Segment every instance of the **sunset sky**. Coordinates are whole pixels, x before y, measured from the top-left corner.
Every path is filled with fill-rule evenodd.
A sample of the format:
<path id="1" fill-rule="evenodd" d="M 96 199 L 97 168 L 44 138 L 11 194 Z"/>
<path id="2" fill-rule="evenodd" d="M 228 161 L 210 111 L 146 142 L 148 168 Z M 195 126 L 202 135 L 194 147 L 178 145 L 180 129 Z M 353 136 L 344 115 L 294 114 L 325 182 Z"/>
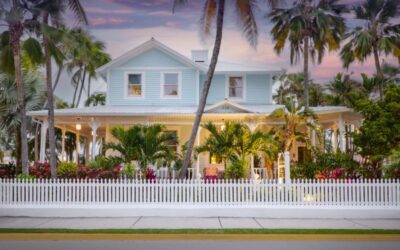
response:
<path id="1" fill-rule="evenodd" d="M 191 49 L 212 49 L 212 38 L 207 42 L 202 41 L 199 31 L 199 21 L 204 1 L 188 1 L 188 5 L 180 7 L 173 15 L 172 10 L 172 0 L 81 0 L 84 6 L 90 22 L 88 28 L 93 35 L 106 43 L 108 53 L 114 58 L 118 56 L 153 37 L 189 57 Z M 257 49 L 251 48 L 241 33 L 240 28 L 235 20 L 232 5 L 233 0 L 227 0 L 227 17 L 225 21 L 220 60 L 256 65 L 280 67 L 293 72 L 301 70 L 302 64 L 291 66 L 287 48 L 279 57 L 273 50 L 273 45 L 270 34 L 271 25 L 265 15 L 268 10 L 267 4 L 262 0 L 257 12 L 259 35 L 258 45 Z M 337 52 L 327 53 L 321 65 L 312 65 L 310 70 L 312 79 L 318 82 L 327 82 L 332 79 L 337 72 L 346 71 L 342 67 Z M 373 75 L 374 71 L 373 62 L 369 60 L 363 64 L 354 63 L 347 72 L 354 72 L 354 77 L 358 79 L 361 71 Z M 346 18 L 348 27 L 353 27 L 361 21 L 351 18 L 349 13 Z M 343 0 L 342 2 L 351 5 L 361 1 L 360 0 Z M 69 15 L 69 23 L 74 25 L 75 22 Z M 393 58 L 387 58 L 386 60 L 398 64 Z"/>

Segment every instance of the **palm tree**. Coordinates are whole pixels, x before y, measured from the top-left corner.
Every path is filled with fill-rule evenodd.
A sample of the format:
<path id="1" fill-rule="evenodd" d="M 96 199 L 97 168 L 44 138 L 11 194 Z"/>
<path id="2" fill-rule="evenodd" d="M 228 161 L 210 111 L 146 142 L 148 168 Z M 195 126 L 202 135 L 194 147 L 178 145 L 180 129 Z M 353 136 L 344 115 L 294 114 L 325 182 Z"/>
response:
<path id="1" fill-rule="evenodd" d="M 356 101 L 360 98 L 360 94 L 363 94 L 362 91 L 361 85 L 350 77 L 350 75 L 341 73 L 337 73 L 333 81 L 329 83 L 328 89 L 330 93 L 326 98 L 329 105 L 337 106 L 341 105 L 349 107 L 355 107 Z"/>
<path id="2" fill-rule="evenodd" d="M 326 95 L 325 95 L 323 87 L 319 84 L 314 84 L 314 83 L 310 85 L 309 92 L 309 102 L 310 106 L 314 107 L 324 105 L 325 103 L 325 99 Z"/>
<path id="3" fill-rule="evenodd" d="M 344 5 L 337 4 L 338 0 L 296 0 L 292 6 L 287 8 L 277 8 L 273 9 L 269 16 L 273 24 L 271 32 L 275 45 L 274 49 L 279 55 L 283 50 L 288 39 L 290 46 L 290 61 L 292 65 L 298 62 L 301 54 L 303 54 L 304 64 L 303 75 L 304 73 L 304 105 L 307 110 L 309 106 L 308 88 L 309 80 L 309 55 L 314 61 L 316 56 L 320 64 L 327 48 L 331 51 L 339 48 L 341 39 L 345 31 L 345 24 L 344 19 L 339 15 L 345 10 Z"/>
<path id="4" fill-rule="evenodd" d="M 216 28 L 216 32 L 213 51 L 206 78 L 201 95 L 193 126 L 188 143 L 186 155 L 180 175 L 181 179 L 185 177 L 188 169 L 192 154 L 193 147 L 195 139 L 205 107 L 208 94 L 211 83 L 213 77 L 219 54 L 222 38 L 223 25 L 225 13 L 225 0 L 206 0 L 204 6 L 201 18 L 201 35 L 210 36 L 213 25 L 215 24 Z M 248 1 L 236 0 L 234 6 L 244 34 L 252 47 L 257 47 L 258 29 L 254 12 L 257 7 L 257 1 Z M 176 7 L 186 2 L 186 0 L 174 0 L 173 12 Z M 276 6 L 278 2 L 277 0 L 268 0 L 267 2 L 272 6 Z"/>
<path id="5" fill-rule="evenodd" d="M 284 152 L 290 151 L 295 143 L 296 141 L 305 142 L 308 148 L 310 145 L 310 141 L 308 131 L 311 130 L 316 130 L 316 125 L 317 119 L 315 115 L 311 110 L 304 109 L 302 105 L 297 105 L 291 98 L 285 105 L 285 107 L 276 109 L 270 116 L 273 118 L 284 119 L 284 124 L 277 130 L 276 135 L 280 142 L 282 142 L 281 146 L 281 150 Z M 305 132 L 302 131 L 305 129 Z"/>
<path id="6" fill-rule="evenodd" d="M 44 0 L 38 2 L 36 6 L 32 9 L 37 12 L 33 14 L 41 17 L 41 21 L 40 32 L 43 38 L 43 44 L 45 61 L 46 73 L 47 98 L 48 120 L 49 142 L 51 174 L 53 178 L 57 178 L 57 166 L 55 138 L 54 115 L 54 105 L 52 71 L 52 65 L 51 60 L 53 56 L 60 65 L 61 58 L 59 60 L 60 54 L 54 41 L 61 40 L 59 39 L 51 39 L 55 37 L 50 35 L 51 25 L 56 28 L 60 27 L 62 22 L 62 14 L 68 8 L 74 13 L 78 21 L 87 24 L 88 22 L 84 11 L 79 0 L 56 1 L 52 0 Z"/>
<path id="7" fill-rule="evenodd" d="M 286 74 L 286 73 L 281 76 L 280 77 L 280 82 L 281 84 L 277 92 L 277 95 L 273 96 L 273 97 L 277 104 L 283 104 L 285 103 L 287 98 L 296 97 L 297 101 L 302 102 L 303 102 L 304 98 L 304 89 L 303 85 L 304 79 L 304 74 L 301 72 L 297 73 L 292 73 Z"/>
<path id="8" fill-rule="evenodd" d="M 381 65 L 379 55 L 383 53 L 386 55 L 392 54 L 400 60 L 400 25 L 390 22 L 392 18 L 397 18 L 400 14 L 400 2 L 397 0 L 367 0 L 362 4 L 354 7 L 355 18 L 364 21 L 362 26 L 357 26 L 352 30 L 346 34 L 345 38 L 349 39 L 349 40 L 342 49 L 340 54 L 343 64 L 347 69 L 354 60 L 357 60 L 363 62 L 370 56 L 372 55 L 375 63 L 376 73 L 379 78 L 384 78 L 384 76 Z M 380 97 L 382 99 L 384 94 L 383 85 L 381 83 L 378 85 Z"/>
<path id="9" fill-rule="evenodd" d="M 2 90 L 0 93 L 0 131 L 7 131 L 9 137 L 14 141 L 17 162 L 20 166 L 21 156 L 21 138 L 20 136 L 21 118 L 19 110 L 17 90 L 14 77 L 4 73 L 0 73 L 0 89 Z M 38 70 L 31 69 L 23 71 L 23 78 L 25 94 L 26 111 L 40 110 L 45 100 L 45 87 L 43 83 L 43 77 Z M 27 122 L 27 129 L 32 131 L 33 127 L 29 119 Z"/>
<path id="10" fill-rule="evenodd" d="M 158 161 L 167 161 L 173 159 L 172 154 L 172 148 L 167 144 L 171 142 L 176 143 L 177 139 L 175 133 L 169 133 L 165 130 L 165 126 L 158 124 L 152 125 L 140 125 L 134 126 L 126 130 L 122 128 L 118 127 L 112 129 L 111 133 L 118 141 L 118 143 L 108 143 L 104 145 L 104 150 L 113 150 L 120 153 L 119 158 L 121 162 L 128 163 L 133 160 L 137 160 L 141 168 L 143 169 L 147 168 L 149 164 L 154 164 Z"/>
<path id="11" fill-rule="evenodd" d="M 85 102 L 85 106 L 102 106 L 106 104 L 106 95 L 101 93 L 97 93 L 99 94 L 94 94 L 89 97 Z"/>

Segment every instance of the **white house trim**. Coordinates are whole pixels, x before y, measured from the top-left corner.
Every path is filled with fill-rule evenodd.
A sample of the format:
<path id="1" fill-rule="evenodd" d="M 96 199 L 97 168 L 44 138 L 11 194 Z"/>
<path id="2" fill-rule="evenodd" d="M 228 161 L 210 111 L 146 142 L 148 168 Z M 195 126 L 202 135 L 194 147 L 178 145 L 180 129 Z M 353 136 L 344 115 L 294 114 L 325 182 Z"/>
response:
<path id="1" fill-rule="evenodd" d="M 207 68 L 205 66 L 198 64 L 174 50 L 165 45 L 158 41 L 152 38 L 150 40 L 129 51 L 121 56 L 113 60 L 97 69 L 97 73 L 98 73 L 104 77 L 104 73 L 109 69 L 113 67 L 117 67 L 121 65 L 131 59 L 143 53 L 144 52 L 153 48 L 156 48 L 169 55 L 175 58 L 179 61 L 188 66 L 192 67 L 206 73 Z"/>
<path id="2" fill-rule="evenodd" d="M 160 74 L 160 99 L 181 99 L 182 97 L 182 72 L 180 71 L 174 71 L 170 70 L 172 71 L 161 71 Z M 179 95 L 175 96 L 164 95 L 165 78 L 165 74 L 177 74 L 178 76 L 178 94 Z"/>
<path id="3" fill-rule="evenodd" d="M 130 99 L 136 100 L 140 100 L 145 99 L 146 80 L 146 76 L 144 71 L 127 71 L 125 72 L 124 73 L 124 85 L 123 83 L 124 89 L 123 91 L 124 95 L 124 99 L 127 99 L 132 100 Z M 141 96 L 129 96 L 128 93 L 128 75 L 130 75 L 131 74 L 140 74 L 141 76 Z"/>
<path id="4" fill-rule="evenodd" d="M 247 87 L 247 83 L 246 74 L 241 73 L 238 73 L 234 74 L 226 74 L 225 77 L 225 98 L 232 101 L 237 102 L 244 102 L 246 101 Z M 243 81 L 243 95 L 240 99 L 240 97 L 229 97 L 229 78 L 231 77 L 242 77 Z"/>
<path id="5" fill-rule="evenodd" d="M 225 100 L 217 103 L 213 105 L 206 108 L 204 112 L 207 113 L 211 111 L 220 108 L 218 107 L 229 106 L 233 108 L 244 113 L 253 113 L 253 111 L 247 109 L 236 103 L 229 101 L 231 100 L 226 99 Z"/>

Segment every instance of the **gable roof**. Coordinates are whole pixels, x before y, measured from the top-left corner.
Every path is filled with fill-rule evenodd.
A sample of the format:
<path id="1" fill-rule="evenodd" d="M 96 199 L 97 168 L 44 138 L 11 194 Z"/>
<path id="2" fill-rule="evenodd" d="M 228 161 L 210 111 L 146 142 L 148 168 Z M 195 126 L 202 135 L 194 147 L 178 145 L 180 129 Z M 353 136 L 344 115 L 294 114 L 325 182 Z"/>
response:
<path id="1" fill-rule="evenodd" d="M 110 68 L 121 64 L 144 52 L 154 48 L 159 49 L 159 50 L 176 59 L 186 65 L 194 68 L 199 70 L 203 72 L 207 72 L 207 66 L 196 63 L 187 57 L 170 48 L 162 43 L 153 38 L 144 43 L 111 61 L 104 65 L 100 67 L 95 71 L 104 77 L 105 77 L 107 70 Z"/>
<path id="2" fill-rule="evenodd" d="M 213 105 L 206 107 L 204 112 L 207 113 L 252 113 L 252 111 L 248 109 L 247 109 L 240 105 L 236 103 L 232 102 L 227 99 L 224 100 Z"/>

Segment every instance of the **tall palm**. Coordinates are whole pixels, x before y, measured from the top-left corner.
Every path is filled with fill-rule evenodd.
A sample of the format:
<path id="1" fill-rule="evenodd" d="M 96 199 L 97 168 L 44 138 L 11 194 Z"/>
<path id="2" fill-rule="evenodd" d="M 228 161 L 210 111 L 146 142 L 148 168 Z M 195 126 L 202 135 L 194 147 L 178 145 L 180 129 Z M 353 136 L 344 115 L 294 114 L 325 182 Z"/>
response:
<path id="1" fill-rule="evenodd" d="M 85 102 L 85 106 L 102 106 L 106 104 L 106 95 L 101 93 L 97 94 L 94 94 L 89 97 Z"/>
<path id="2" fill-rule="evenodd" d="M 384 77 L 379 56 L 383 53 L 387 55 L 391 54 L 398 58 L 400 63 L 400 25 L 396 22 L 391 23 L 391 19 L 400 16 L 400 2 L 397 0 L 367 0 L 362 4 L 354 7 L 355 18 L 363 21 L 363 25 L 356 26 L 354 29 L 347 33 L 345 37 L 349 39 L 349 40 L 342 49 L 340 54 L 344 65 L 347 68 L 350 64 L 356 60 L 363 62 L 370 56 L 373 55 L 377 75 L 380 79 Z M 383 84 L 378 84 L 380 97 L 382 100 L 384 92 Z"/>
<path id="3" fill-rule="evenodd" d="M 304 92 L 304 105 L 307 110 L 309 106 L 308 88 L 309 80 L 309 57 L 315 61 L 315 57 L 320 64 L 327 48 L 331 51 L 339 48 L 341 40 L 346 28 L 344 20 L 340 15 L 345 9 L 344 5 L 338 4 L 338 0 L 296 0 L 293 5 L 287 8 L 277 8 L 273 9 L 269 16 L 273 24 L 271 32 L 275 44 L 274 49 L 279 55 L 283 50 L 288 39 L 290 46 L 290 60 L 291 64 L 295 64 L 299 61 L 301 53 L 303 56 Z"/>
<path id="4" fill-rule="evenodd" d="M 337 73 L 333 81 L 330 82 L 328 86 L 330 93 L 327 97 L 327 101 L 329 105 L 333 105 L 337 106 L 341 105 L 349 107 L 354 107 L 358 96 L 359 95 L 355 93 L 361 94 L 362 89 L 360 84 L 351 78 L 349 74 Z"/>
<path id="5" fill-rule="evenodd" d="M 308 146 L 310 145 L 310 141 L 308 131 L 311 130 L 316 130 L 316 125 L 317 119 L 315 115 L 312 111 L 306 109 L 301 105 L 297 105 L 291 98 L 285 105 L 285 107 L 279 108 L 275 110 L 270 116 L 273 118 L 284 119 L 284 124 L 277 129 L 276 135 L 282 143 L 281 148 L 285 152 L 290 151 L 297 141 L 304 142 Z"/>
<path id="6" fill-rule="evenodd" d="M 324 105 L 325 103 L 325 95 L 323 87 L 319 84 L 318 84 L 314 83 L 316 84 L 311 84 L 309 90 L 309 102 L 310 106 L 314 107 Z"/>
<path id="7" fill-rule="evenodd" d="M 286 99 L 295 96 L 296 98 L 299 102 L 303 102 L 304 98 L 304 89 L 303 85 L 304 79 L 304 75 L 301 71 L 300 73 L 295 73 L 283 74 L 280 78 L 280 82 L 281 84 L 277 92 L 277 93 L 278 94 L 273 97 L 278 104 L 284 104 L 286 101 Z"/>
<path id="8" fill-rule="evenodd" d="M 78 21 L 80 21 L 86 25 L 88 22 L 84 10 L 79 0 L 69 0 L 65 1 L 59 0 L 40 0 L 42 1 L 37 1 L 34 7 L 35 15 L 40 18 L 41 25 L 40 28 L 40 32 L 43 38 L 43 44 L 45 60 L 46 75 L 47 97 L 48 122 L 50 158 L 51 174 L 53 178 L 57 178 L 56 167 L 57 162 L 56 151 L 55 138 L 54 115 L 54 105 L 52 71 L 52 64 L 51 60 L 53 56 L 59 64 L 60 60 L 60 56 L 53 38 L 48 31 L 52 28 L 58 28 L 62 22 L 62 16 L 67 9 L 70 9 L 74 14 Z"/>
<path id="9" fill-rule="evenodd" d="M 212 28 L 215 24 L 216 30 L 213 52 L 201 94 L 199 103 L 194 122 L 188 143 L 186 155 L 180 175 L 181 179 L 185 177 L 190 163 L 192 152 L 195 139 L 205 107 L 208 94 L 211 83 L 213 77 L 219 54 L 222 38 L 223 25 L 225 13 L 225 0 L 206 0 L 204 6 L 201 18 L 201 35 L 210 36 Z M 245 1 L 239 0 L 235 0 L 234 5 L 235 11 L 238 16 L 239 22 L 243 30 L 244 35 L 252 47 L 256 47 L 257 45 L 258 29 L 254 12 L 257 7 L 257 0 L 251 0 Z M 174 11 L 176 6 L 180 5 L 188 1 L 184 0 L 174 0 Z M 268 3 L 275 6 L 279 2 L 276 0 L 268 0 Z"/>

